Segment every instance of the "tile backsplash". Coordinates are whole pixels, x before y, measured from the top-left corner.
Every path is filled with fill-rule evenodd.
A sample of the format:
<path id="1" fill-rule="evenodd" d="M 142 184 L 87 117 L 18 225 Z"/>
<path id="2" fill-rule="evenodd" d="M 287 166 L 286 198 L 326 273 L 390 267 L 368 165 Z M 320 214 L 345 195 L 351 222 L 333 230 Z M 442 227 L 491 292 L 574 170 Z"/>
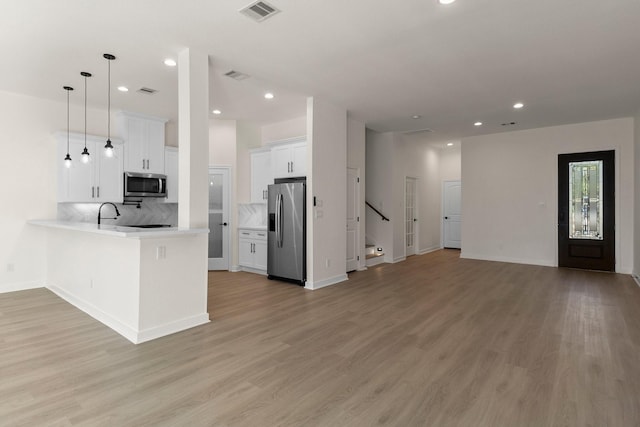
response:
<path id="1" fill-rule="evenodd" d="M 135 205 L 124 205 L 120 203 L 116 204 L 121 215 L 117 220 L 109 219 L 105 219 L 115 217 L 115 213 L 113 207 L 108 205 L 102 208 L 102 223 L 106 224 L 129 225 L 156 224 L 168 224 L 173 226 L 177 226 L 178 220 L 178 204 L 159 202 L 154 199 L 145 199 L 141 202 L 139 210 Z M 97 222 L 98 210 L 101 203 L 58 203 L 57 210 L 57 219 L 62 221 L 83 222 Z"/>
<path id="2" fill-rule="evenodd" d="M 238 227 L 267 227 L 267 205 L 262 203 L 250 203 L 248 204 L 238 204 Z"/>

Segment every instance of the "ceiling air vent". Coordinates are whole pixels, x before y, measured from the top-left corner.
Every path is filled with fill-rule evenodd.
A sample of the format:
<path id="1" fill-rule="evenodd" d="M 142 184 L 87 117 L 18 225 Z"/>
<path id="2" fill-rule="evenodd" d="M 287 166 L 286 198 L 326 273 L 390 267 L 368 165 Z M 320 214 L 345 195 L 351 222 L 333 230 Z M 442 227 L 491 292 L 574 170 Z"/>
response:
<path id="1" fill-rule="evenodd" d="M 409 131 L 404 131 L 403 133 L 406 135 L 410 135 L 422 133 L 426 133 L 433 132 L 432 130 L 428 128 L 424 128 L 424 129 L 413 130 Z"/>
<path id="2" fill-rule="evenodd" d="M 137 90 L 138 93 L 149 94 L 149 95 L 154 94 L 158 91 L 157 90 L 145 87 L 141 87 L 141 88 Z"/>
<path id="3" fill-rule="evenodd" d="M 258 22 L 261 22 L 280 12 L 280 10 L 269 4 L 263 1 L 256 1 L 243 8 L 239 12 L 252 19 Z"/>
<path id="4" fill-rule="evenodd" d="M 234 79 L 240 81 L 240 80 L 244 80 L 250 77 L 249 75 L 233 70 L 230 71 L 224 74 L 226 76 Z"/>

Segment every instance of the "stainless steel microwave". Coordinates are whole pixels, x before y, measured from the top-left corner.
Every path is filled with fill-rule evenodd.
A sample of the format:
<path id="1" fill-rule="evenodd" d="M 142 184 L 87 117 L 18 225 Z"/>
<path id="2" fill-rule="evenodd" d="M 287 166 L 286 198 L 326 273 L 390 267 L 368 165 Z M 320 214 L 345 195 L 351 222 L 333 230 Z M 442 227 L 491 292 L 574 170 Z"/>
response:
<path id="1" fill-rule="evenodd" d="M 160 174 L 125 172 L 124 175 L 124 197 L 154 197 L 161 198 L 166 197 L 166 175 Z"/>

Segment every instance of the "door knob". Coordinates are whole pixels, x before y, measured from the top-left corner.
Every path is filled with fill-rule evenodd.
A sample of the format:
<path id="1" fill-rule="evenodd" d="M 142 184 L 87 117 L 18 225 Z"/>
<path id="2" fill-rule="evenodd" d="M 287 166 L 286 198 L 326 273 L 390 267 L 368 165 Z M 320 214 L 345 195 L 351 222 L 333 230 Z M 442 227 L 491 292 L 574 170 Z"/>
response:
<path id="1" fill-rule="evenodd" d="M 444 219 L 449 219 L 449 217 L 447 216 L 445 216 Z"/>
<path id="2" fill-rule="evenodd" d="M 224 223 L 220 223 L 220 225 L 226 226 L 229 224 L 226 222 L 222 222 Z"/>
<path id="3" fill-rule="evenodd" d="M 417 222 L 417 219 L 415 218 L 412 220 L 415 222 Z"/>

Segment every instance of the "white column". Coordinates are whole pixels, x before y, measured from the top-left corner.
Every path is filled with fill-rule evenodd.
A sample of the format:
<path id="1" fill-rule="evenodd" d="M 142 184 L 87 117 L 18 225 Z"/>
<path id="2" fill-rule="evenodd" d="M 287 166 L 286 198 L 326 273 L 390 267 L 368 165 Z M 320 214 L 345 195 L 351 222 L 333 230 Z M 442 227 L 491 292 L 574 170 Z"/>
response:
<path id="1" fill-rule="evenodd" d="M 185 48 L 178 56 L 179 124 L 179 189 L 178 226 L 186 228 L 208 228 L 208 166 L 209 152 L 208 138 L 209 129 L 208 122 L 209 100 L 208 54 Z"/>

